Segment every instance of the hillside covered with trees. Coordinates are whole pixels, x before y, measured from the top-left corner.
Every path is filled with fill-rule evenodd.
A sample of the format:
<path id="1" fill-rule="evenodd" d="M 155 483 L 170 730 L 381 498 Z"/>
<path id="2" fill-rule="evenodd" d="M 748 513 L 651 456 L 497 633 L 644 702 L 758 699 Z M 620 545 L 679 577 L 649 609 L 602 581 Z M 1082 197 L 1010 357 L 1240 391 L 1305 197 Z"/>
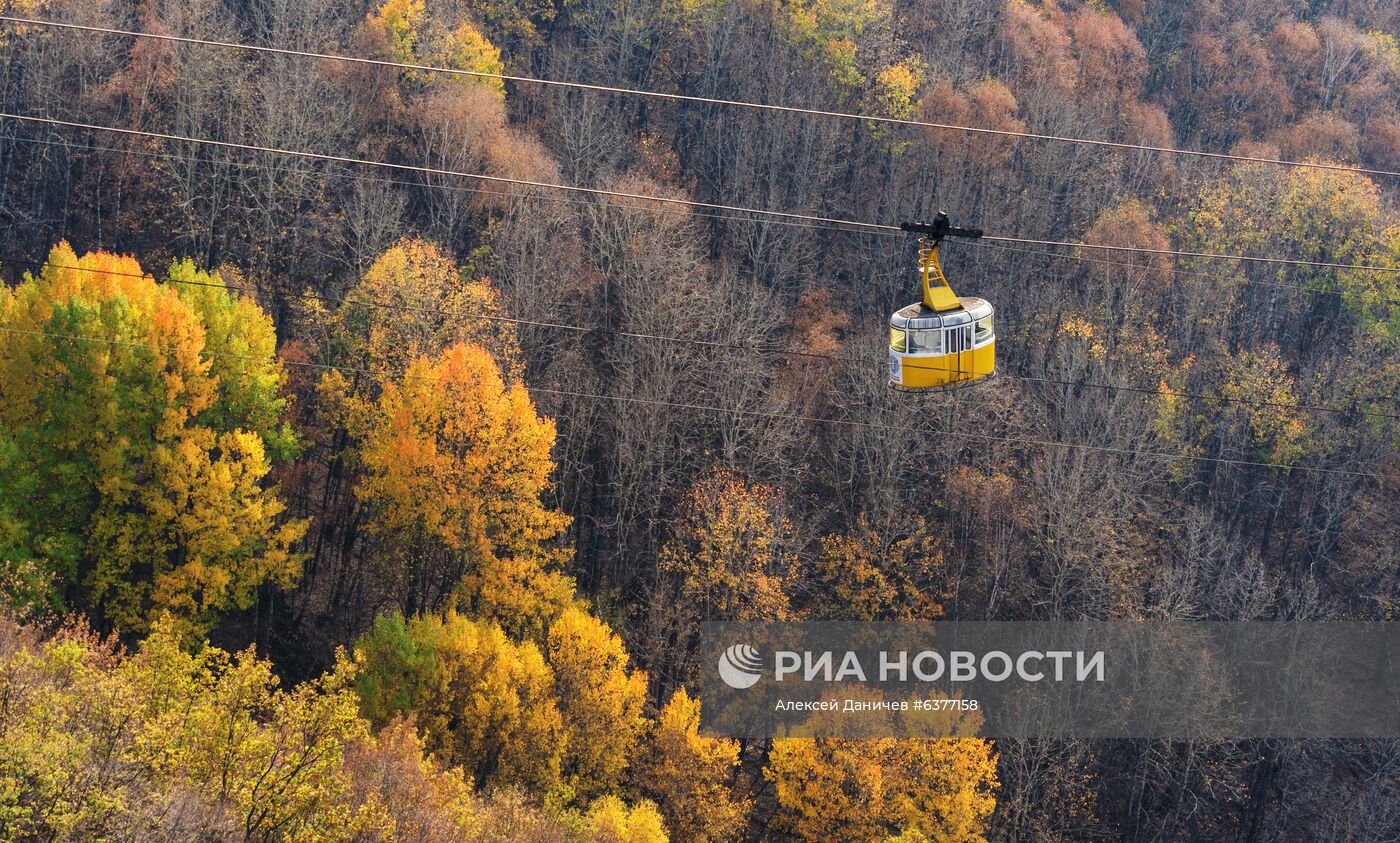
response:
<path id="1" fill-rule="evenodd" d="M 988 841 L 1383 840 L 1400 836 L 1400 744 L 1376 741 L 723 740 L 700 734 L 694 638 L 708 620 L 1394 620 L 1400 592 L 1400 271 L 1400 179 L 1373 172 L 1400 170 L 1400 13 L 1392 2 L 821 0 L 4 0 L 3 15 L 388 62 L 355 63 L 25 23 L 0 23 L 4 109 L 0 133 L 0 838 L 22 840 L 812 840 Z M 994 235 L 1158 250 L 1138 253 L 978 241 L 944 252 L 954 286 L 996 303 L 1001 378 L 950 394 L 913 397 L 885 385 L 886 315 L 917 295 L 911 239 L 645 197 L 893 224 L 943 210 Z M 1335 166 L 1296 167 L 724 106 L 716 98 Z M 500 74 L 692 95 L 681 102 L 499 79 Z M 1227 261 L 1166 252 L 1246 254 L 1294 263 Z M 392 170 L 277 149 L 423 168 Z"/>

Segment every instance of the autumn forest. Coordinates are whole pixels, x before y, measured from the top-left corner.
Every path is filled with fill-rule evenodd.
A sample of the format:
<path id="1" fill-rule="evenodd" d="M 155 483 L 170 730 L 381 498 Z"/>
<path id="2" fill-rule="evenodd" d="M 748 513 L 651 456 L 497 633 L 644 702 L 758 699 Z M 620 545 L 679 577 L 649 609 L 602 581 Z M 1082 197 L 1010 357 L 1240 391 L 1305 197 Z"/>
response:
<path id="1" fill-rule="evenodd" d="M 0 0 L 0 368 L 0 839 L 22 841 L 939 841 L 1375 841 L 1400 839 L 1400 741 L 727 738 L 703 732 L 695 645 L 699 623 L 717 620 L 1393 620 L 1400 605 L 1400 35 L 1400 7 L 1382 0 Z M 997 307 L 998 379 L 951 393 L 912 396 L 887 386 L 888 313 L 916 299 L 915 241 L 899 234 L 732 211 L 739 207 L 893 225 L 943 211 L 998 236 L 1148 249 L 1141 253 L 981 240 L 947 246 L 949 279 Z M 1000 134 L 736 107 L 713 100 L 767 103 L 1004 132 Z M 690 95 L 681 101 L 537 84 L 533 78 Z M 380 60 L 358 63 L 238 49 L 239 44 Z M 1129 148 L 1017 137 L 1021 132 L 1114 142 Z M 1288 259 L 1277 263 L 1200 258 L 1201 252 Z M 1232 158 L 1172 155 L 1161 147 L 1228 153 Z"/>

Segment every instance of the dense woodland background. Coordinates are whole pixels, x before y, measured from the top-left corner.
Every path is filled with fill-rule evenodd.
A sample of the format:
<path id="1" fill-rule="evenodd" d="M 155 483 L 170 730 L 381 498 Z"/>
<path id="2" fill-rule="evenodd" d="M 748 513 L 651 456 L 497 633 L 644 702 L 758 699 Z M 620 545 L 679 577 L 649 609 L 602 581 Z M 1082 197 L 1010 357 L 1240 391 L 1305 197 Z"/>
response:
<path id="1" fill-rule="evenodd" d="M 696 736 L 689 641 L 696 621 L 721 618 L 1178 619 L 1393 618 L 1400 595 L 1400 274 L 958 243 L 944 250 L 954 288 L 995 302 L 1003 380 L 944 396 L 895 394 L 884 383 L 885 316 L 916 297 L 912 241 L 868 233 L 4 120 L 0 122 L 0 325 L 0 575 L 13 616 L 4 629 L 0 827 L 22 839 L 386 839 L 603 839 L 1376 840 L 1400 838 L 1400 742 L 729 743 Z M 979 2 L 972 0 L 8 0 L 7 13 L 224 41 L 1033 132 L 1400 170 L 1400 9 L 1386 0 Z M 8 24 L 0 33 L 4 110 L 10 113 L 533 180 L 894 224 L 947 208 L 957 222 L 1010 236 L 1400 267 L 1398 180 L 688 104 Z"/>

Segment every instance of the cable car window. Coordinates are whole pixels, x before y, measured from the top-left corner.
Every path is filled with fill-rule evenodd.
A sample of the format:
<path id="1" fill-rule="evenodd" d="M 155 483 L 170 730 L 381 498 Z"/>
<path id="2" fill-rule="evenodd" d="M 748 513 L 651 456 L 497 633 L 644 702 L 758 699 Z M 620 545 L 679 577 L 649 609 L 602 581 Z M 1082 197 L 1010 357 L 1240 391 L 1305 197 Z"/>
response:
<path id="1" fill-rule="evenodd" d="M 905 333 L 904 329 L 895 328 L 891 328 L 890 335 L 890 348 L 895 351 L 901 353 L 905 353 L 906 346 Z"/>
<path id="2" fill-rule="evenodd" d="M 975 344 L 979 345 L 992 338 L 993 330 L 993 316 L 987 316 L 977 321 L 976 325 Z"/>
<path id="3" fill-rule="evenodd" d="M 910 331 L 908 339 L 908 353 L 942 353 L 942 330 L 928 330 Z"/>
<path id="4" fill-rule="evenodd" d="M 955 327 L 947 331 L 946 342 L 946 353 L 951 354 L 960 353 L 966 350 L 967 333 L 967 329 L 963 327 Z"/>

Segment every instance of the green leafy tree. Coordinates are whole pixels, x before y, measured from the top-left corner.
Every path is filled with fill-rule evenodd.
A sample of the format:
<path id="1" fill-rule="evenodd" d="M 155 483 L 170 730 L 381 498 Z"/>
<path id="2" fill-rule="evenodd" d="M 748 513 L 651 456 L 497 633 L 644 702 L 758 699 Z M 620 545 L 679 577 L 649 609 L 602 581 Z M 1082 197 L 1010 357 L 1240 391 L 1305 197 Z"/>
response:
<path id="1" fill-rule="evenodd" d="M 283 371 L 272 354 L 275 340 L 271 321 L 252 301 L 231 296 L 219 276 L 200 272 L 187 262 L 175 263 L 170 277 L 201 286 L 159 286 L 134 260 L 101 252 L 80 257 L 61 243 L 38 276 L 26 276 L 19 286 L 0 294 L 0 475 L 0 550 L 11 603 L 92 606 L 125 630 L 143 630 L 158 614 L 170 611 L 186 631 L 202 632 L 227 611 L 249 606 L 263 583 L 290 585 L 299 573 L 299 560 L 291 549 L 305 525 L 281 518 L 284 507 L 266 481 L 274 461 L 294 455 L 297 441 L 281 420 Z"/>

